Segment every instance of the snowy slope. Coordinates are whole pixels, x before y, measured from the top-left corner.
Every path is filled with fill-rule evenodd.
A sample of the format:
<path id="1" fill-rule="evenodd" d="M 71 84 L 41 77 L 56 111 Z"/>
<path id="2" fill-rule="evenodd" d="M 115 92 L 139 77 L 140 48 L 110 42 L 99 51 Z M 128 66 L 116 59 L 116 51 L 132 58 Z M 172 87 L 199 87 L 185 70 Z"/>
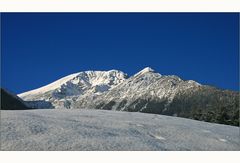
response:
<path id="1" fill-rule="evenodd" d="M 79 73 L 74 73 L 76 74 L 72 74 L 62 78 L 56 81 L 45 86 L 41 87 L 37 89 L 22 93 L 23 94 L 18 94 L 18 96 L 22 98 L 28 100 L 26 99 L 31 98 L 35 96 L 43 94 L 50 91 L 54 91 L 53 90 L 61 88 L 61 86 L 65 84 L 79 75 Z"/>
<path id="2" fill-rule="evenodd" d="M 186 119 L 182 118 L 151 114 L 127 112 L 96 110 L 76 110 L 42 109 L 40 110 L 12 111 L 1 111 L 1 125 L 0 132 L 1 150 L 240 150 L 239 127 L 228 126 Z"/>
<path id="3" fill-rule="evenodd" d="M 112 70 L 108 71 L 88 71 L 76 73 L 62 78 L 50 84 L 40 88 L 17 95 L 27 101 L 38 101 L 43 100 L 51 102 L 54 107 L 63 107 L 68 108 L 69 100 L 72 101 L 78 97 L 81 96 L 98 95 L 113 88 L 126 79 L 126 74 L 120 71 L 116 70 Z"/>

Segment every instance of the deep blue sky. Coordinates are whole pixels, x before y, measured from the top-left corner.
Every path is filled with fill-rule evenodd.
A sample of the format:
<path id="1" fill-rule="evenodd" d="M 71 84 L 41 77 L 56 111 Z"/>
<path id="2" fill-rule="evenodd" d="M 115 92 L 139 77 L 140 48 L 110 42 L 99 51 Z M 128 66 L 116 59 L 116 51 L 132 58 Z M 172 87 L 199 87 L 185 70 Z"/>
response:
<path id="1" fill-rule="evenodd" d="M 142 13 L 126 14 L 112 14 L 108 13 L 104 14 L 93 13 L 65 14 L 23 14 L 12 13 L 8 14 L 1 14 L 1 68 L 2 86 L 15 93 L 19 93 L 40 87 L 69 74 L 86 70 L 102 70 L 119 69 L 130 75 L 132 75 L 148 65 L 162 74 L 177 75 L 184 79 L 190 79 L 195 80 L 203 84 L 207 84 L 226 89 L 238 90 L 239 38 L 239 14 L 221 14 L 217 13 L 213 14 L 170 13 L 146 14 Z"/>

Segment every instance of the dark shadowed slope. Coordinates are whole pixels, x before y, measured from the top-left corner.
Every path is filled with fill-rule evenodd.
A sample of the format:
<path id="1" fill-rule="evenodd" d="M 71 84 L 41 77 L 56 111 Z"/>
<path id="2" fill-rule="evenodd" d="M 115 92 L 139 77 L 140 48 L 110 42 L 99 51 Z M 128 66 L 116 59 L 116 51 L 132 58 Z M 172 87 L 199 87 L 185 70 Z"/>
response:
<path id="1" fill-rule="evenodd" d="M 26 106 L 20 98 L 13 94 L 9 92 L 2 88 L 1 89 L 1 109 L 4 110 L 17 110 L 30 109 L 30 108 Z"/>

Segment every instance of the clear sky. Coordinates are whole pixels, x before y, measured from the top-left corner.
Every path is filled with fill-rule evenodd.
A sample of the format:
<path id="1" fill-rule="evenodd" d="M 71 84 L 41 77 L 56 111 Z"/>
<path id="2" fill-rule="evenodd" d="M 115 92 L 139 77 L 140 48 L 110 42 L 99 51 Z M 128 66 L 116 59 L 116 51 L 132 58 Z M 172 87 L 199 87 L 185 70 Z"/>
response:
<path id="1" fill-rule="evenodd" d="M 212 85 L 224 89 L 238 90 L 239 38 L 239 15 L 231 13 L 225 14 L 210 14 L 204 13 L 200 14 L 182 13 L 136 13 L 132 14 L 128 13 L 107 13 L 103 14 L 95 13 L 83 13 L 27 14 L 9 13 L 11 14 L 1 14 L 1 86 L 15 93 L 19 93 L 40 87 L 72 73 L 87 70 L 105 70 L 116 69 L 121 70 L 126 73 L 132 75 L 147 66 L 152 68 L 164 75 L 177 75 L 182 78 L 188 80 L 194 80 L 200 83 Z"/>

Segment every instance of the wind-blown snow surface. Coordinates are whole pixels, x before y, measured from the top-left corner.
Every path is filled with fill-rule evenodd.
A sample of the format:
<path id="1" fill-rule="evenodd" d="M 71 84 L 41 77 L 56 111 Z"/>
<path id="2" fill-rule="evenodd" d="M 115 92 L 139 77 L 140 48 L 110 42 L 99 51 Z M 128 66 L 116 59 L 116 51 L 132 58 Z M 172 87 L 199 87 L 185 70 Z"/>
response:
<path id="1" fill-rule="evenodd" d="M 41 110 L 2 111 L 1 112 L 1 150 L 240 150 L 239 127 L 228 126 L 197 121 L 188 119 L 158 115 L 141 113 L 97 110 L 87 110 L 83 109 L 79 110 L 51 109 Z"/>

